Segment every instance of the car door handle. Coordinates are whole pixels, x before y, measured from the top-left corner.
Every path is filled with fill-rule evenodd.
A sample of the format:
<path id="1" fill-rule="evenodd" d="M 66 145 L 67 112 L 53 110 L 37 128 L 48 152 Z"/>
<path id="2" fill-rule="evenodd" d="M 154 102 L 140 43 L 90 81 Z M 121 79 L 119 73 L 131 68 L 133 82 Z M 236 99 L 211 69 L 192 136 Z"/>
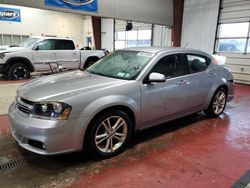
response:
<path id="1" fill-rule="evenodd" d="M 183 85 L 183 84 L 187 84 L 187 85 L 191 83 L 187 80 L 182 80 L 178 82 L 178 84 Z"/>
<path id="2" fill-rule="evenodd" d="M 213 77 L 217 75 L 215 73 L 211 73 L 210 72 L 209 77 Z"/>

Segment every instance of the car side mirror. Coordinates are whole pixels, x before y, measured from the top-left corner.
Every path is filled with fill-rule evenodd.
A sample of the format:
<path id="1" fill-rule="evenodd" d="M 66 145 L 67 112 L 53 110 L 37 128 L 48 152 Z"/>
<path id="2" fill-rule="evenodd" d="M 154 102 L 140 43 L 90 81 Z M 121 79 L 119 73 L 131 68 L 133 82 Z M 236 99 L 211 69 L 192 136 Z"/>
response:
<path id="1" fill-rule="evenodd" d="M 39 46 L 37 45 L 36 44 L 33 48 L 33 50 L 38 51 L 39 50 Z"/>
<path id="2" fill-rule="evenodd" d="M 155 82 L 159 83 L 167 81 L 166 80 L 166 79 L 165 75 L 158 73 L 152 72 L 154 73 L 150 73 L 149 78 L 150 79 L 146 82 L 150 83 Z"/>

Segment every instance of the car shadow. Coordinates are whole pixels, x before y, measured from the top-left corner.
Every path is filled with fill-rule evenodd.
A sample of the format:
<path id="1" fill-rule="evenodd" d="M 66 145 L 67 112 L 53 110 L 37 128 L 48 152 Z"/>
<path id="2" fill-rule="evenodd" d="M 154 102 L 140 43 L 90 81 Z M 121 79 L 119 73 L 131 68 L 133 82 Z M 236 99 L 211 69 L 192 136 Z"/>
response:
<path id="1" fill-rule="evenodd" d="M 180 118 L 176 120 L 170 121 L 166 123 L 160 124 L 156 126 L 137 132 L 136 135 L 135 135 L 131 146 L 133 147 L 133 146 L 141 143 L 169 133 L 175 132 L 176 130 L 184 128 L 189 126 L 197 122 L 199 122 L 207 119 L 204 113 L 202 112 L 199 113 L 196 113 L 191 115 Z"/>
<path id="2" fill-rule="evenodd" d="M 191 115 L 166 123 L 158 125 L 136 133 L 133 138 L 130 145 L 125 152 L 125 155 L 122 154 L 115 157 L 113 161 L 117 160 L 121 160 L 127 157 L 131 152 L 133 153 L 133 148 L 142 143 L 161 136 L 167 134 L 172 133 L 179 129 L 187 127 L 195 123 L 207 119 L 203 113 L 197 113 L 192 115 Z M 83 150 L 84 151 L 74 153 L 57 155 L 53 156 L 43 156 L 35 154 L 34 160 L 29 161 L 29 164 L 33 166 L 42 170 L 49 171 L 61 171 L 65 169 L 77 167 L 87 167 L 92 165 L 93 163 L 98 162 L 105 161 L 105 160 L 93 158 L 88 155 L 87 151 Z M 28 154 L 26 150 L 23 154 L 24 155 Z"/>

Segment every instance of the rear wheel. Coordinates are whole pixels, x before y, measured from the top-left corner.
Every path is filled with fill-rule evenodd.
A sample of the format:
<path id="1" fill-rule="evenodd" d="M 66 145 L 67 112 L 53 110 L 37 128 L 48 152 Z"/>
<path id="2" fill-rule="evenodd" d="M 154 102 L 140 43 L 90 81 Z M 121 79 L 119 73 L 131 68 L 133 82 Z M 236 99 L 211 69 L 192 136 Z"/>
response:
<path id="1" fill-rule="evenodd" d="M 213 117 L 211 118 L 217 117 L 221 114 L 222 114 L 225 108 L 227 100 L 227 93 L 225 89 L 223 88 L 219 88 L 214 95 L 208 108 L 204 111 L 205 113 L 208 117 Z"/>
<path id="2" fill-rule="evenodd" d="M 28 79 L 30 76 L 30 71 L 29 69 L 25 64 L 21 63 L 16 63 L 12 65 L 9 69 L 7 75 L 9 79 L 13 80 L 17 80 Z"/>
<path id="3" fill-rule="evenodd" d="M 97 57 L 91 57 L 87 59 L 84 65 L 84 68 L 87 68 L 92 65 L 100 59 Z"/>
<path id="4" fill-rule="evenodd" d="M 125 112 L 118 110 L 112 110 L 107 112 L 106 112 L 98 117 L 97 118 L 90 126 L 91 126 L 90 130 L 86 133 L 88 148 L 91 154 L 96 157 L 107 158 L 114 156 L 120 153 L 121 153 L 128 143 L 130 139 L 132 130 L 132 126 L 131 121 L 129 117 Z"/>

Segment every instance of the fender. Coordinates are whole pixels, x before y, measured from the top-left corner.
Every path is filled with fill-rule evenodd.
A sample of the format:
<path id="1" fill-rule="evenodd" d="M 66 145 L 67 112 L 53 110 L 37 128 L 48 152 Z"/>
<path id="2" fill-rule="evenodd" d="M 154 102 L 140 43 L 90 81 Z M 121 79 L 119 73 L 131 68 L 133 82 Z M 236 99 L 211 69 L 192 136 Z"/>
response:
<path id="1" fill-rule="evenodd" d="M 11 57 L 11 58 L 7 60 L 6 65 L 9 66 L 13 63 L 12 62 L 20 61 L 25 62 L 26 66 L 27 65 L 31 72 L 34 72 L 34 67 L 28 58 L 22 57 Z"/>
<path id="2" fill-rule="evenodd" d="M 123 106 L 128 108 L 134 113 L 136 125 L 135 127 L 140 124 L 140 105 L 136 103 L 133 99 L 126 96 L 118 95 L 110 95 L 112 96 L 107 96 L 99 98 L 88 105 L 83 111 L 80 116 L 83 117 L 88 117 L 89 119 L 89 123 L 94 117 L 94 116 L 103 110 L 114 106 Z M 92 113 L 95 112 L 94 114 Z"/>
<path id="3" fill-rule="evenodd" d="M 134 113 L 135 119 L 135 130 L 139 128 L 141 116 L 140 118 L 140 105 L 138 104 L 132 99 L 128 97 L 120 95 L 113 95 L 111 96 L 107 96 L 99 98 L 88 105 L 82 112 L 79 119 L 78 118 L 77 124 L 78 128 L 76 130 L 74 138 L 85 138 L 85 133 L 90 123 L 95 116 L 97 114 L 103 110 L 104 110 L 111 107 L 118 106 L 123 106 L 128 108 Z M 78 148 L 82 147 L 83 141 L 79 141 L 79 139 L 74 140 L 74 142 L 80 147 Z"/>
<path id="4" fill-rule="evenodd" d="M 219 79 L 217 82 L 219 83 L 214 84 L 211 89 L 209 93 L 206 101 L 205 108 L 207 108 L 209 106 L 213 96 L 214 96 L 215 93 L 218 88 L 222 86 L 226 86 L 228 89 L 228 84 L 226 79 L 224 78 Z M 219 85 L 219 87 L 215 87 L 215 85 Z"/>

